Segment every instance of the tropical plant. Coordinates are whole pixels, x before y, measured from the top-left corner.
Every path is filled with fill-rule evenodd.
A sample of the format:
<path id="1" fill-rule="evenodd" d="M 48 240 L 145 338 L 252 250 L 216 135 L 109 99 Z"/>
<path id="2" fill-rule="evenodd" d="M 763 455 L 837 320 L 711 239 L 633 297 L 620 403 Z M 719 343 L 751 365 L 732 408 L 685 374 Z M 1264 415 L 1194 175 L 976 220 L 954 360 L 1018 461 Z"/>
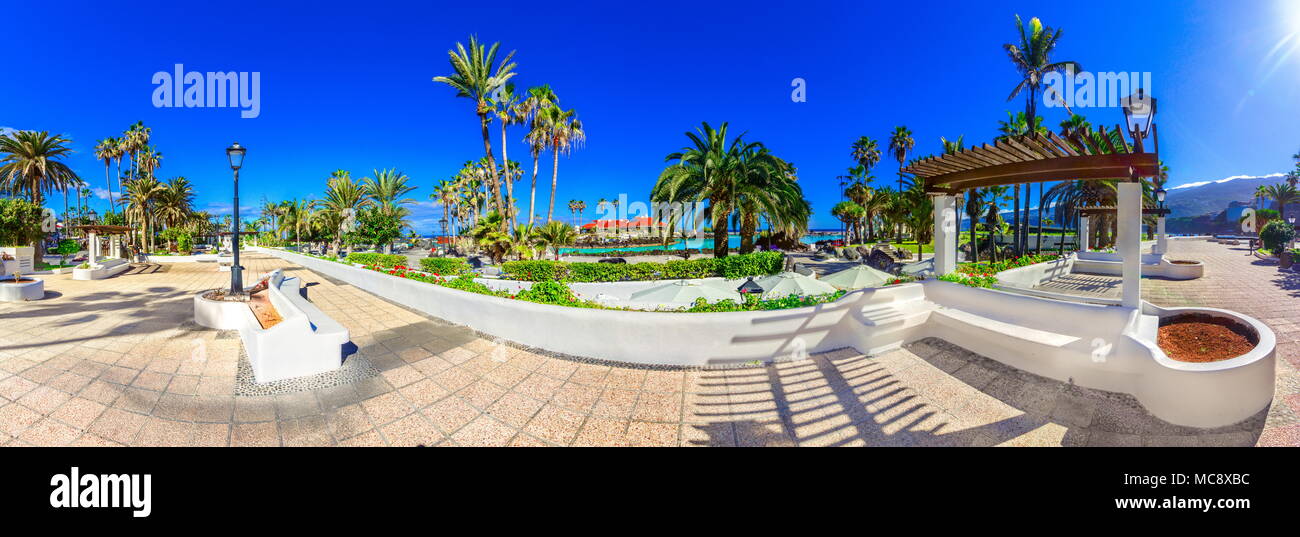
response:
<path id="1" fill-rule="evenodd" d="M 501 223 L 504 219 L 498 211 L 491 211 L 485 215 L 478 221 L 470 232 L 471 237 L 479 248 L 490 256 L 494 263 L 499 263 L 503 260 L 506 253 L 510 251 L 514 244 L 510 234 L 501 230 Z"/>
<path id="2" fill-rule="evenodd" d="M 709 206 L 706 211 L 712 220 L 715 257 L 726 257 L 728 223 L 733 212 L 739 211 L 743 254 L 752 246 L 752 236 L 761 215 L 777 226 L 791 229 L 806 228 L 811 209 L 798 185 L 793 166 L 770 153 L 760 142 L 745 142 L 743 133 L 728 143 L 726 122 L 716 131 L 706 122 L 694 133 L 685 133 L 692 145 L 667 156 L 664 161 L 672 163 L 664 169 L 651 193 L 651 202 L 691 202 L 709 200 Z"/>
<path id="3" fill-rule="evenodd" d="M 540 154 L 547 146 L 546 126 L 539 120 L 538 115 L 542 110 L 559 106 L 559 100 L 554 91 L 548 85 L 544 85 L 528 89 L 528 96 L 521 105 L 521 112 L 529 123 L 529 131 L 524 140 L 529 144 L 531 155 L 533 159 L 533 167 L 529 201 L 529 216 L 528 223 L 533 224 L 535 216 L 535 200 Z"/>
<path id="4" fill-rule="evenodd" d="M 317 207 L 322 210 L 322 223 L 329 231 L 331 238 L 331 250 L 337 255 L 346 231 L 344 227 L 350 220 L 354 222 L 360 210 L 370 206 L 372 202 L 365 186 L 354 181 L 346 170 L 335 170 L 328 181 L 323 199 L 317 202 Z"/>
<path id="5" fill-rule="evenodd" d="M 471 35 L 468 48 L 458 42 L 455 50 L 448 50 L 448 56 L 454 73 L 449 76 L 435 76 L 432 81 L 446 84 L 457 90 L 456 96 L 472 99 L 475 103 L 475 113 L 479 119 L 484 148 L 492 180 L 489 184 L 498 210 L 504 211 L 505 206 L 496 179 L 499 175 L 492 149 L 488 126 L 492 109 L 490 102 L 493 92 L 502 87 L 515 75 L 516 64 L 512 62 L 514 52 L 509 52 L 499 64 L 496 59 L 499 42 L 486 47 L 478 41 L 477 37 Z M 502 218 L 499 224 L 503 233 L 508 222 Z"/>
<path id="6" fill-rule="evenodd" d="M 571 226 L 559 221 L 551 221 L 537 229 L 535 235 L 535 241 L 537 245 L 543 248 L 550 248 L 554 250 L 556 260 L 560 260 L 560 249 L 567 246 L 574 244 L 577 236 L 576 230 Z"/>
<path id="7" fill-rule="evenodd" d="M 152 251 L 152 229 L 151 222 L 154 216 L 154 205 L 165 190 L 165 186 L 152 176 L 144 176 L 130 181 L 126 185 L 122 196 L 118 199 L 118 203 L 124 205 L 123 211 L 128 222 L 136 226 L 140 232 L 140 240 L 139 245 L 146 251 Z"/>
<path id="8" fill-rule="evenodd" d="M 1281 220 L 1286 220 L 1286 205 L 1293 203 L 1300 202 L 1300 191 L 1291 185 L 1282 183 L 1282 184 L 1271 185 L 1266 188 L 1266 192 L 1267 198 L 1272 199 L 1277 205 Z"/>
<path id="9" fill-rule="evenodd" d="M 111 137 L 98 141 L 94 149 L 96 159 L 103 161 L 105 168 L 105 175 L 107 192 L 111 206 L 115 205 L 112 181 L 109 174 L 112 161 L 116 158 L 119 152 L 119 143 L 117 139 Z"/>
<path id="10" fill-rule="evenodd" d="M 538 111 L 537 120 L 546 138 L 546 146 L 553 154 L 553 170 L 551 186 L 551 193 L 547 216 L 547 222 L 552 221 L 557 190 L 559 154 L 569 154 L 573 149 L 581 146 L 585 140 L 585 133 L 582 122 L 576 116 L 576 111 L 572 109 L 565 111 L 556 106 L 550 106 Z"/>

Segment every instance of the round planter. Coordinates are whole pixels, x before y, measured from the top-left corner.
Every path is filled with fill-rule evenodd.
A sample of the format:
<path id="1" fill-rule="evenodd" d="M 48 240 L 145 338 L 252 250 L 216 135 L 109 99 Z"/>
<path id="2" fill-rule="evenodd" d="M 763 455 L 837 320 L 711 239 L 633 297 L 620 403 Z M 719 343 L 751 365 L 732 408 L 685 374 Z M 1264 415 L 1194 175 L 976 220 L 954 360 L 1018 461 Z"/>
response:
<path id="1" fill-rule="evenodd" d="M 201 326 L 221 330 L 232 330 L 241 327 L 250 311 L 247 303 L 243 302 L 213 301 L 202 296 L 212 290 L 206 290 L 194 295 L 194 321 Z"/>
<path id="2" fill-rule="evenodd" d="M 20 282 L 14 282 L 12 277 L 0 279 L 0 302 L 19 302 L 35 300 L 39 300 L 44 298 L 44 284 L 43 280 L 34 278 L 26 277 Z"/>

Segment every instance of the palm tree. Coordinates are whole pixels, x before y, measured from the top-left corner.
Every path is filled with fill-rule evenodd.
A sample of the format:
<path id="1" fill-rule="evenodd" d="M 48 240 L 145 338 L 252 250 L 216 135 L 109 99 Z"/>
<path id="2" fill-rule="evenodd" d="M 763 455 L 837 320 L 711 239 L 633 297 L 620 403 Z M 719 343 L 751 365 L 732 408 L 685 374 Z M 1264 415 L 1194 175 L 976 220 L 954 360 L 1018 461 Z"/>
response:
<path id="1" fill-rule="evenodd" d="M 98 141 L 94 149 L 95 157 L 104 162 L 105 168 L 106 187 L 108 192 L 110 206 L 115 205 L 112 187 L 112 181 L 109 176 L 111 163 L 117 154 L 118 146 L 118 141 L 111 137 Z"/>
<path id="2" fill-rule="evenodd" d="M 575 242 L 577 234 L 574 227 L 563 223 L 559 221 L 553 221 L 547 223 L 536 230 L 535 235 L 535 240 L 538 245 L 543 248 L 553 248 L 555 253 L 555 259 L 560 260 L 560 248 L 571 245 Z"/>
<path id="3" fill-rule="evenodd" d="M 505 209 L 499 188 L 495 183 L 498 173 L 496 162 L 492 150 L 488 126 L 492 109 L 488 102 L 493 92 L 505 85 L 515 74 L 514 69 L 517 65 L 512 62 L 513 50 L 499 63 L 495 62 L 499 43 L 494 43 L 487 48 L 477 40 L 476 36 L 470 35 L 468 49 L 458 41 L 455 50 L 448 50 L 449 59 L 454 73 L 449 76 L 435 76 L 432 81 L 446 84 L 457 90 L 457 97 L 473 99 L 476 105 L 475 113 L 479 118 L 485 153 L 493 181 L 490 186 L 498 209 Z M 503 218 L 500 222 L 502 232 L 506 230 L 507 221 Z"/>
<path id="4" fill-rule="evenodd" d="M 509 233 L 499 230 L 504 220 L 498 212 L 492 211 L 483 216 L 469 233 L 480 249 L 488 254 L 492 259 L 494 263 L 499 263 L 504 259 L 504 255 L 513 247 L 514 243 Z"/>
<path id="5" fill-rule="evenodd" d="M 690 202 L 708 200 L 714 238 L 714 256 L 720 258 L 728 254 L 727 233 L 732 212 L 741 211 L 742 250 L 746 248 L 745 235 L 756 229 L 760 211 L 775 219 L 781 219 L 784 224 L 798 226 L 801 218 L 806 226 L 806 213 L 810 209 L 795 181 L 793 166 L 771 154 L 760 142 L 744 142 L 742 133 L 728 143 L 726 122 L 716 131 L 706 122 L 694 133 L 685 133 L 693 144 L 665 157 L 666 162 L 675 162 L 664 169 L 651 193 L 651 202 Z"/>
<path id="6" fill-rule="evenodd" d="M 534 163 L 530 190 L 529 211 L 529 223 L 533 224 L 535 212 L 535 198 L 540 154 L 547 146 L 548 139 L 545 127 L 538 118 L 540 112 L 545 109 L 559 106 L 559 99 L 548 84 L 528 89 L 529 96 L 521 105 L 523 115 L 529 123 L 529 133 L 525 136 L 525 140 L 529 145 L 532 158 Z"/>
<path id="7" fill-rule="evenodd" d="M 60 135 L 51 135 L 45 131 L 17 131 L 5 136 L 0 136 L 0 191 L 15 195 L 27 195 L 32 203 L 40 206 L 44 205 L 45 194 L 79 184 L 80 178 L 64 161 L 73 151 L 68 145 L 72 141 Z M 37 240 L 35 246 L 35 259 L 40 260 L 44 254 L 44 240 Z"/>
<path id="8" fill-rule="evenodd" d="M 124 205 L 123 211 L 128 221 L 138 226 L 140 230 L 140 246 L 147 252 L 152 250 L 152 236 L 150 224 L 153 214 L 153 206 L 165 188 L 154 176 L 144 176 L 127 182 L 122 196 L 118 199 L 118 203 Z"/>
<path id="9" fill-rule="evenodd" d="M 1286 222 L 1286 216 L 1285 212 L 1287 204 L 1300 202 L 1300 191 L 1288 184 L 1277 184 L 1266 187 L 1267 197 L 1274 200 L 1277 204 L 1280 217 L 1282 221 Z"/>
<path id="10" fill-rule="evenodd" d="M 1038 94 L 1042 86 L 1043 78 L 1047 73 L 1068 71 L 1078 72 L 1082 70 L 1077 62 L 1069 61 L 1051 62 L 1051 54 L 1060 39 L 1062 32 L 1043 25 L 1037 17 L 1031 18 L 1028 31 L 1019 15 L 1016 15 L 1016 26 L 1019 37 L 1019 44 L 1004 43 L 1003 47 L 1011 61 L 1021 76 L 1020 82 L 1014 87 L 1007 100 L 1011 101 L 1023 92 L 1025 93 L 1025 124 L 1037 129 L 1039 119 L 1036 113 Z M 1016 248 L 1022 252 L 1028 241 L 1028 192 L 1026 192 L 1025 215 L 1025 228 L 1022 232 L 1018 223 L 1016 224 L 1018 241 Z M 1019 198 L 1017 185 L 1016 210 L 1020 211 Z M 1040 187 L 1040 200 L 1043 195 Z M 1015 221 L 1019 220 L 1018 212 Z"/>
<path id="11" fill-rule="evenodd" d="M 131 158 L 133 171 L 132 175 L 132 179 L 139 178 L 141 169 L 140 165 L 140 161 L 137 157 L 141 151 L 146 149 L 151 138 L 151 128 L 144 126 L 143 121 L 138 121 L 125 132 L 123 149 Z"/>
<path id="12" fill-rule="evenodd" d="M 832 207 L 831 214 L 841 221 L 844 225 L 846 230 L 850 231 L 860 241 L 860 234 L 856 229 L 860 224 L 864 217 L 865 213 L 864 208 L 849 199 L 838 203 Z M 847 233 L 845 239 L 845 244 L 851 244 L 855 242 Z"/>
<path id="13" fill-rule="evenodd" d="M 350 215 L 354 215 L 361 209 L 373 205 L 365 186 L 352 180 L 349 173 L 343 170 L 336 170 L 328 181 L 323 200 L 318 202 L 318 206 L 323 212 L 324 222 L 330 231 L 331 241 L 331 249 L 337 254 L 341 246 L 343 235 L 343 225 Z"/>
<path id="14" fill-rule="evenodd" d="M 185 177 L 174 177 L 159 191 L 156 197 L 156 218 L 164 225 L 169 228 L 179 226 L 188 220 L 192 211 L 192 205 L 194 197 L 193 188 Z M 169 238 L 168 244 L 169 251 L 174 251 L 173 243 Z"/>
<path id="15" fill-rule="evenodd" d="M 1036 109 L 1037 99 L 1044 77 L 1047 73 L 1068 71 L 1079 72 L 1083 70 L 1078 63 L 1073 61 L 1052 62 L 1050 57 L 1062 34 L 1061 30 L 1057 30 L 1044 26 L 1037 17 L 1031 18 L 1028 33 L 1019 15 L 1016 15 L 1016 25 L 1019 36 L 1019 44 L 1004 44 L 1003 48 L 1021 76 L 1021 80 L 1013 89 L 1007 100 L 1011 101 L 1021 93 L 1026 91 L 1026 104 L 1025 113 L 1028 124 L 1033 124 L 1037 118 Z"/>
<path id="16" fill-rule="evenodd" d="M 509 213 L 512 220 L 514 215 L 513 176 L 509 170 L 511 163 L 518 170 L 518 164 L 510 162 L 507 155 L 508 142 L 507 137 L 507 126 L 519 124 L 524 121 L 523 113 L 526 109 L 514 93 L 514 83 L 507 83 L 493 94 L 493 113 L 499 121 L 501 128 L 501 142 L 502 160 L 506 169 L 501 175 L 506 187 L 506 205 L 512 209 Z"/>
<path id="17" fill-rule="evenodd" d="M 904 174 L 902 170 L 907 160 L 907 155 L 915 147 L 915 141 L 912 136 L 912 132 L 904 126 L 897 126 L 891 135 L 889 147 L 891 154 L 899 163 L 899 191 L 903 191 L 903 182 Z"/>
<path id="18" fill-rule="evenodd" d="M 900 193 L 904 190 L 903 184 L 905 175 L 902 170 L 907 160 L 907 155 L 915 147 L 915 141 L 912 136 L 912 132 L 904 126 L 897 126 L 891 135 L 889 147 L 891 154 L 899 163 L 899 169 L 898 174 L 899 178 L 898 189 Z"/>
<path id="19" fill-rule="evenodd" d="M 880 161 L 882 155 L 880 150 L 876 141 L 866 136 L 862 136 L 852 144 L 851 155 L 852 159 L 860 166 L 865 169 L 869 170 Z"/>
<path id="20" fill-rule="evenodd" d="M 585 140 L 585 133 L 581 120 L 577 119 L 575 110 L 562 110 L 557 106 L 551 106 L 538 112 L 539 122 L 547 138 L 547 147 L 553 152 L 553 170 L 550 201 L 548 210 L 547 221 L 552 221 L 557 190 L 559 154 L 563 153 L 567 154 L 573 149 L 580 146 Z"/>

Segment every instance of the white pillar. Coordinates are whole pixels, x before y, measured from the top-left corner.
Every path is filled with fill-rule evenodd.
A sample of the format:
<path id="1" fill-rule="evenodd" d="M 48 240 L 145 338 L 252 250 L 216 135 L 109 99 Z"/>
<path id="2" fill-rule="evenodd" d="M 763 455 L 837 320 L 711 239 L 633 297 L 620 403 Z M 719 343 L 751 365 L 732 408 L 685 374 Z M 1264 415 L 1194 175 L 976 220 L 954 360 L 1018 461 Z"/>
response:
<path id="1" fill-rule="evenodd" d="M 933 205 L 934 233 L 934 269 L 936 275 L 944 275 L 955 271 L 957 259 L 956 253 L 958 227 L 955 196 L 947 195 L 932 196 Z"/>
<path id="2" fill-rule="evenodd" d="M 1119 182 L 1117 215 L 1118 233 L 1117 241 L 1122 262 L 1122 306 L 1136 308 L 1141 306 L 1141 237 L 1142 219 L 1141 206 L 1142 192 L 1140 182 Z"/>
<path id="3" fill-rule="evenodd" d="M 1089 216 L 1079 216 L 1079 223 L 1078 236 L 1079 246 L 1078 250 L 1082 252 L 1087 252 L 1089 248 L 1088 238 L 1089 236 Z"/>
<path id="4" fill-rule="evenodd" d="M 99 254 L 99 244 L 97 234 L 91 230 L 88 234 L 89 257 L 88 262 L 93 265 L 98 262 Z"/>
<path id="5" fill-rule="evenodd" d="M 1153 253 L 1159 254 L 1163 254 L 1167 253 L 1166 217 L 1163 215 L 1159 215 L 1157 219 L 1157 231 L 1156 244 Z"/>

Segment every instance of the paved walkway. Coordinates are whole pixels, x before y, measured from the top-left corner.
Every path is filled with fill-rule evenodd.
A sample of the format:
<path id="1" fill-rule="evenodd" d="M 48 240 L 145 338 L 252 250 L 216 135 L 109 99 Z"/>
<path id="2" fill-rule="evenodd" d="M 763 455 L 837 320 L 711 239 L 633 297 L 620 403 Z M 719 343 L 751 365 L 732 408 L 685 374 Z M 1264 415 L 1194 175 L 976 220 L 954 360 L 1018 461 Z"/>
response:
<path id="1" fill-rule="evenodd" d="M 228 284 L 229 275 L 206 263 L 185 263 L 93 282 L 72 281 L 69 276 L 48 276 L 46 301 L 0 305 L 0 445 L 438 445 L 593 445 L 704 446 L 843 445 L 1300 445 L 1296 340 L 1300 326 L 1290 322 L 1300 279 L 1278 276 L 1274 267 L 1259 266 L 1220 245 L 1193 243 L 1174 247 L 1208 262 L 1207 279 L 1190 282 L 1152 282 L 1148 293 L 1159 303 L 1203 303 L 1236 309 L 1270 323 L 1279 335 L 1278 397 L 1269 411 L 1232 427 L 1205 431 L 1174 426 L 1147 415 L 1130 397 L 1074 387 L 1021 372 L 934 339 L 869 358 L 848 350 L 823 354 L 806 361 L 745 369 L 690 371 L 627 368 L 555 358 L 495 343 L 466 329 L 424 316 L 269 256 L 248 255 L 249 281 L 276 267 L 304 279 L 310 299 L 350 330 L 357 354 L 379 372 L 372 377 L 342 386 L 273 396 L 234 396 L 242 345 L 233 333 L 198 329 L 191 321 L 193 293 Z"/>

